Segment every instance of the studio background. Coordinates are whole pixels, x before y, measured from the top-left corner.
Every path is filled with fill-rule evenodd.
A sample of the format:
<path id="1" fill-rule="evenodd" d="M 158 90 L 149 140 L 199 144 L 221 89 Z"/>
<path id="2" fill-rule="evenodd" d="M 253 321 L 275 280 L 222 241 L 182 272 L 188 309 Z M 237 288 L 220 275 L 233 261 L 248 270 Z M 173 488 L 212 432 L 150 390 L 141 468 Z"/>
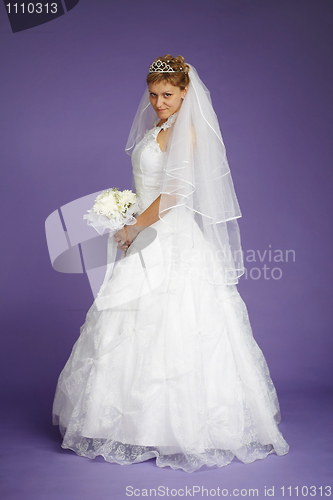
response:
<path id="1" fill-rule="evenodd" d="M 45 220 L 53 211 L 78 198 L 109 187 L 132 188 L 131 163 L 124 150 L 132 120 L 145 87 L 145 78 L 150 64 L 158 55 L 181 55 L 198 70 L 199 75 L 210 91 L 214 108 L 218 117 L 243 218 L 239 221 L 245 257 L 255 253 L 256 262 L 244 260 L 249 274 L 240 279 L 238 288 L 248 308 L 255 338 L 264 353 L 281 402 L 283 433 L 291 448 L 290 456 L 278 460 L 291 460 L 299 448 L 292 445 L 294 435 L 284 421 L 293 423 L 294 400 L 300 401 L 299 411 L 313 409 L 312 420 L 314 426 L 319 403 L 328 405 L 332 383 L 331 287 L 332 267 L 331 236 L 332 194 L 332 2 L 325 0 L 171 0 L 167 2 L 143 1 L 81 0 L 74 9 L 50 23 L 15 34 L 11 32 L 4 5 L 0 5 L 1 212 L 2 216 L 1 261 L 1 320 L 2 354 L 1 397 L 7 440 L 18 439 L 23 446 L 22 457 L 46 446 L 52 463 L 52 452 L 76 465 L 78 478 L 89 462 L 61 449 L 59 431 L 51 426 L 51 408 L 57 379 L 70 353 L 93 297 L 86 274 L 60 274 L 52 269 L 45 238 Z M 56 498 L 76 498 L 72 483 L 62 484 L 46 474 L 42 487 Z M 21 485 L 6 486 L 6 498 L 37 497 L 38 488 L 26 474 Z M 118 479 L 143 470 L 143 465 L 127 468 L 98 462 L 94 469 L 99 474 Z M 20 454 L 5 461 L 3 456 L 9 482 L 14 485 Z M 283 256 L 290 250 L 288 262 L 269 261 L 269 251 L 280 250 Z M 250 274 L 252 268 L 262 268 L 281 268 L 281 279 L 274 279 L 269 271 Z M 215 473 L 234 479 L 235 488 L 239 479 L 228 467 Z M 158 470 L 152 464 L 148 472 L 172 480 L 166 470 Z M 298 475 L 289 471 L 289 481 L 296 480 Z M 308 470 L 314 470 L 304 450 Z M 298 435 L 299 443 L 305 443 L 305 436 Z"/>

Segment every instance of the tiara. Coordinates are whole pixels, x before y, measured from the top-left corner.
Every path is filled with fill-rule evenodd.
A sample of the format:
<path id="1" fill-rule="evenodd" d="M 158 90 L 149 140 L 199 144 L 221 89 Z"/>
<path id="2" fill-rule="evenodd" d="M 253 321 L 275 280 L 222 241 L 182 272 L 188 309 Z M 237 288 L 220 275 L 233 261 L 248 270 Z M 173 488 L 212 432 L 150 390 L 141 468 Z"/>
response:
<path id="1" fill-rule="evenodd" d="M 149 69 L 149 73 L 153 73 L 157 72 L 162 73 L 181 72 L 184 72 L 184 69 L 182 67 L 178 70 L 175 70 L 166 62 L 160 60 L 156 60 L 158 61 L 153 62 L 150 67 Z"/>

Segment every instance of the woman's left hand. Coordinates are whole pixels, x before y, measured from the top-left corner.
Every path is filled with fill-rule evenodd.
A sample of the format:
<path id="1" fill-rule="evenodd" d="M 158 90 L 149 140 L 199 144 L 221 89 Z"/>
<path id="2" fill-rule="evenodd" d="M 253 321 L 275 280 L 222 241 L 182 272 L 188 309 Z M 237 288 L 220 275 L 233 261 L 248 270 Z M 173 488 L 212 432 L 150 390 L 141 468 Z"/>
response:
<path id="1" fill-rule="evenodd" d="M 137 235 L 139 231 L 134 225 L 127 225 L 125 226 L 115 233 L 114 238 L 117 243 L 118 241 L 118 245 L 117 248 L 122 249 L 120 250 L 126 251 L 130 245 Z"/>

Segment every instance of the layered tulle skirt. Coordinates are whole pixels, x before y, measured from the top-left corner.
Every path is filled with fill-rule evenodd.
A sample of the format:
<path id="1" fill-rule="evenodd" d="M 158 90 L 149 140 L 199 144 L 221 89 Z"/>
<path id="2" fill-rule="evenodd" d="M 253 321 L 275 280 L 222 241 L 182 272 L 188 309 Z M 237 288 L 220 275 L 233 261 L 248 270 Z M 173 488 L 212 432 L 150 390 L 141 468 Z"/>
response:
<path id="1" fill-rule="evenodd" d="M 289 448 L 278 428 L 280 417 L 278 398 L 264 357 L 253 337 L 246 307 L 235 285 L 221 285 L 211 282 L 213 259 L 207 251 L 207 244 L 192 216 L 183 209 L 184 231 L 175 231 L 164 221 L 160 220 L 139 234 L 124 257 L 116 263 L 112 279 L 89 310 L 79 337 L 59 378 L 53 406 L 53 423 L 59 425 L 63 440 L 62 446 L 92 459 L 101 454 L 106 461 L 124 465 L 141 462 L 156 457 L 156 466 L 178 468 L 190 473 L 205 465 L 223 467 L 236 457 L 245 464 L 273 453 L 285 455 Z"/>

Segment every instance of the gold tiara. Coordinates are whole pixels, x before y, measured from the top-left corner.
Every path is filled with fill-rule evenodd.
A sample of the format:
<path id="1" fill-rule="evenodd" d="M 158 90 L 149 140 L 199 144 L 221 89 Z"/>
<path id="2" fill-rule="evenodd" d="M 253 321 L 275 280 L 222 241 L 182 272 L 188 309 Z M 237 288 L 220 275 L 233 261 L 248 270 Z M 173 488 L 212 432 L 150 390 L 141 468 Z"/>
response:
<path id="1" fill-rule="evenodd" d="M 154 72 L 163 73 L 180 72 L 184 72 L 184 70 L 182 67 L 178 70 L 175 70 L 166 62 L 160 60 L 156 60 L 158 61 L 153 62 L 150 67 L 149 69 L 149 73 L 156 73 Z"/>

